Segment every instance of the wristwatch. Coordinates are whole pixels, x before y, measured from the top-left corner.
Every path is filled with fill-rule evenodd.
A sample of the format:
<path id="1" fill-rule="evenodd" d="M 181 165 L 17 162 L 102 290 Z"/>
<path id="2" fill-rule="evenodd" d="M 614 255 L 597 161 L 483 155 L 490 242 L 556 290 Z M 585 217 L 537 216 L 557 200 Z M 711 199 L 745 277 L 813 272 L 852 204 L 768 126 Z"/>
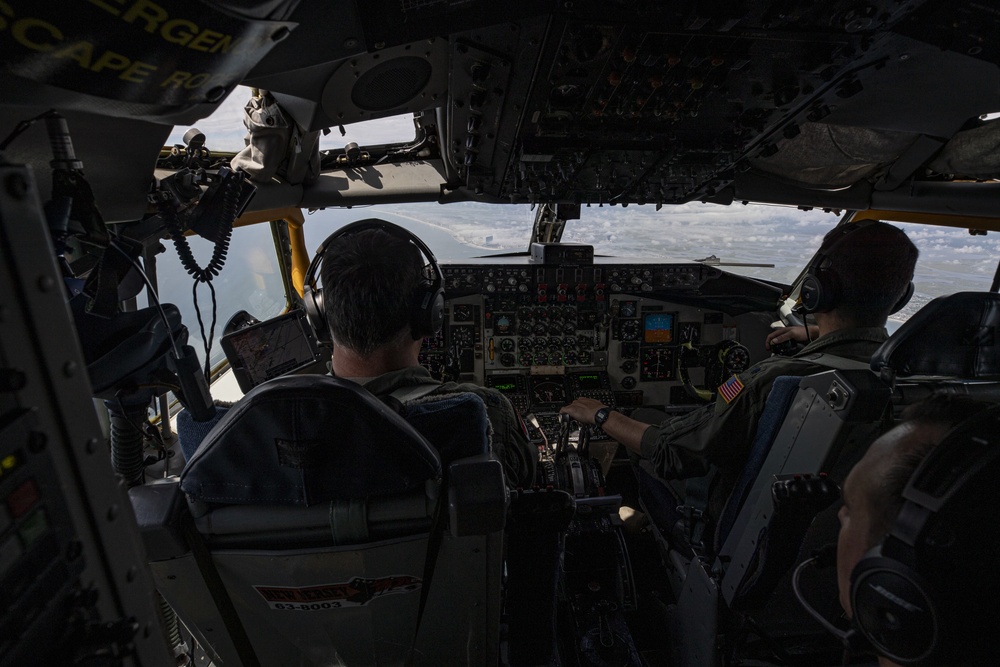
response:
<path id="1" fill-rule="evenodd" d="M 604 406 L 597 410 L 594 416 L 594 424 L 599 427 L 600 427 L 606 422 L 610 415 L 613 410 L 609 407 Z"/>

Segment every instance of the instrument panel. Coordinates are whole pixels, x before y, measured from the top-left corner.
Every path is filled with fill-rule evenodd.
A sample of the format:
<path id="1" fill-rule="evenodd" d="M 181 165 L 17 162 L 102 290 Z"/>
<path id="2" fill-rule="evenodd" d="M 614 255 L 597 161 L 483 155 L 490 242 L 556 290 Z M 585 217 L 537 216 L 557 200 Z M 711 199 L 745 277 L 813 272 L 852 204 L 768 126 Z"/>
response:
<path id="1" fill-rule="evenodd" d="M 588 396 L 624 411 L 649 404 L 670 411 L 685 411 L 702 402 L 683 389 L 678 371 L 682 353 L 691 382 L 700 386 L 719 346 L 733 345 L 744 337 L 762 357 L 767 325 L 756 312 L 774 311 L 778 289 L 701 264 L 599 264 L 584 266 L 556 266 L 525 263 L 508 265 L 484 264 L 442 265 L 446 289 L 446 319 L 442 332 L 424 341 L 420 362 L 439 378 L 490 386 L 505 394 L 522 416 L 532 414 L 547 434 L 557 427 L 557 410 L 577 397 Z"/>

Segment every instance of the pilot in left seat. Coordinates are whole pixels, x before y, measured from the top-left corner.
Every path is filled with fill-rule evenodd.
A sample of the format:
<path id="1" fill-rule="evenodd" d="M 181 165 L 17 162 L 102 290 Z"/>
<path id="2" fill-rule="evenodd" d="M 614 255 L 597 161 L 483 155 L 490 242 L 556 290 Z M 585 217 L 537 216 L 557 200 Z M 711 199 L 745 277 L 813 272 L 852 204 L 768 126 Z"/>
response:
<path id="1" fill-rule="evenodd" d="M 503 466 L 508 487 L 529 486 L 534 479 L 536 455 L 509 400 L 498 392 L 472 384 L 441 383 L 417 362 L 422 340 L 440 330 L 443 318 L 443 279 L 432 253 L 419 238 L 399 226 L 378 219 L 357 221 L 335 232 L 322 245 L 307 275 L 307 306 L 312 315 L 324 317 L 333 341 L 332 373 L 339 378 L 354 380 L 383 400 L 391 396 L 403 401 L 429 395 L 434 396 L 467 391 L 482 397 L 493 432 L 493 452 Z M 322 285 L 310 284 L 318 274 Z"/>

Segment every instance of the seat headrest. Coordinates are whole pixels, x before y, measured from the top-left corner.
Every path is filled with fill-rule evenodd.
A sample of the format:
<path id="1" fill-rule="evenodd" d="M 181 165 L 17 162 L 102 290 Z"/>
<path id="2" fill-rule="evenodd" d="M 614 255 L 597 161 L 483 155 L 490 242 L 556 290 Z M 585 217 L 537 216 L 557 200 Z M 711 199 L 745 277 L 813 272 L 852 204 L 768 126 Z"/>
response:
<path id="1" fill-rule="evenodd" d="M 1000 362 L 998 332 L 1000 321 L 1000 295 L 988 292 L 962 292 L 934 299 L 923 307 L 898 329 L 872 356 L 871 369 L 877 372 L 889 369 L 898 377 L 931 376 L 986 380 L 1000 379 Z"/>
<path id="2" fill-rule="evenodd" d="M 197 501 L 224 504 L 307 505 L 331 501 L 402 493 L 443 474 L 439 454 L 415 428 L 357 383 L 322 375 L 298 375 L 273 379 L 254 388 L 226 413 L 201 443 L 181 474 L 181 490 Z"/>
<path id="3" fill-rule="evenodd" d="M 492 429 L 483 400 L 476 394 L 468 392 L 427 396 L 411 402 L 404 403 L 400 413 L 436 450 L 444 467 L 457 459 L 489 452 L 492 435 Z"/>

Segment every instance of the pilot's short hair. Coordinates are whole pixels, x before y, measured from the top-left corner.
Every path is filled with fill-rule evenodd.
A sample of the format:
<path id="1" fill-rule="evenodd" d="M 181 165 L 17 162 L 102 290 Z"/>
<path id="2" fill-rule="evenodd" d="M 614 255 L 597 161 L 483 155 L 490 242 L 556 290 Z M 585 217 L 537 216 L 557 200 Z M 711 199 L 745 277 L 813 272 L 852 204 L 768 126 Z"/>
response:
<path id="1" fill-rule="evenodd" d="M 421 281 L 423 266 L 419 251 L 412 243 L 379 229 L 367 229 L 335 238 L 325 250 L 321 266 L 321 276 L 325 315 L 335 345 L 343 346 L 362 356 L 368 356 L 380 347 L 412 335 L 411 320 L 413 296 Z"/>
<path id="2" fill-rule="evenodd" d="M 846 235 L 831 247 L 830 261 L 839 281 L 839 296 L 836 306 L 837 312 L 857 326 L 864 327 L 883 326 L 893 307 L 903 295 L 912 279 L 919 252 L 904 232 L 897 227 L 881 222 L 877 222 Z M 824 240 L 824 246 L 828 246 L 837 235 L 830 233 Z"/>

